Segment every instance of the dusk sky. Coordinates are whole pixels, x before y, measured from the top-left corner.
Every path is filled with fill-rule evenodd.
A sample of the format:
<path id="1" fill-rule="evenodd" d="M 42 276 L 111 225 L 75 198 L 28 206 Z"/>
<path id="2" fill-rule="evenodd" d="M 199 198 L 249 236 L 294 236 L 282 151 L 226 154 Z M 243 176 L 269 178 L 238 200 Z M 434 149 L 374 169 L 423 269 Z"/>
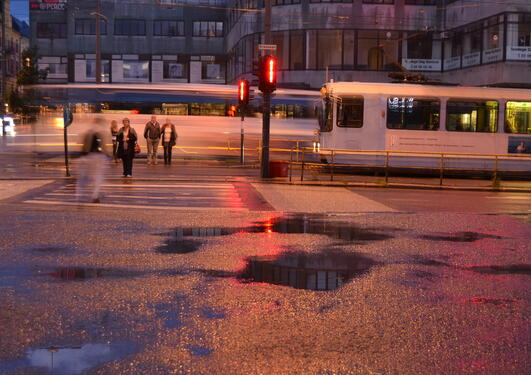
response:
<path id="1" fill-rule="evenodd" d="M 29 23 L 29 0 L 12 0 L 10 1 L 11 7 L 11 14 L 17 18 L 23 20 L 24 20 Z"/>

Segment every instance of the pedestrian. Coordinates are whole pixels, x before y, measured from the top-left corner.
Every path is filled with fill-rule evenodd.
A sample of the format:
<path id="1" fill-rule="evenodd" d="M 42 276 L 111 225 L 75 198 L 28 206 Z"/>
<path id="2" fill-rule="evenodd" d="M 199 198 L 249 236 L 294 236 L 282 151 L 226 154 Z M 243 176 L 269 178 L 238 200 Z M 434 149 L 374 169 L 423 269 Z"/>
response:
<path id="1" fill-rule="evenodd" d="M 516 152 L 519 153 L 526 153 L 526 145 L 524 141 L 520 141 L 519 145 L 516 148 Z"/>
<path id="2" fill-rule="evenodd" d="M 175 128 L 170 119 L 166 119 L 166 123 L 162 126 L 161 131 L 161 136 L 164 153 L 164 165 L 171 165 L 172 149 L 174 145 L 175 147 L 176 141 L 178 136 Z"/>
<path id="3" fill-rule="evenodd" d="M 151 116 L 151 120 L 145 125 L 144 134 L 144 138 L 146 139 L 147 147 L 147 164 L 157 164 L 157 151 L 160 140 L 161 135 L 160 124 L 156 120 L 156 116 Z"/>
<path id="4" fill-rule="evenodd" d="M 79 174 L 76 186 L 76 198 L 79 203 L 84 193 L 90 193 L 90 198 L 92 203 L 99 203 L 101 198 L 100 193 L 102 182 L 103 182 L 108 153 L 107 144 L 108 138 L 103 125 L 105 120 L 101 118 L 95 118 L 94 122 L 88 131 L 84 134 L 83 138 L 82 155 L 79 160 Z"/>
<path id="5" fill-rule="evenodd" d="M 130 125 L 130 121 L 127 117 L 122 120 L 123 124 L 123 127 L 121 127 L 117 136 L 118 148 L 117 152 L 118 156 L 122 159 L 123 167 L 123 177 L 132 177 L 132 173 L 133 161 L 135 154 L 135 148 L 138 139 L 136 131 Z"/>
<path id="6" fill-rule="evenodd" d="M 117 163 L 119 162 L 117 154 L 117 150 L 118 146 L 117 137 L 119 130 L 118 124 L 116 120 L 112 120 L 111 122 L 110 129 L 112 141 L 112 154 L 113 160 L 116 164 Z"/>

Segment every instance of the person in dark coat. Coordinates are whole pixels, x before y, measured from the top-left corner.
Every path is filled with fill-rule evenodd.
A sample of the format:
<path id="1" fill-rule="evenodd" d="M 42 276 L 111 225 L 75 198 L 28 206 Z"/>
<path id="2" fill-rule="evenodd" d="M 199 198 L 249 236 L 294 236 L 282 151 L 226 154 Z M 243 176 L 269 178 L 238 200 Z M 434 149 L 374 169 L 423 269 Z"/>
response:
<path id="1" fill-rule="evenodd" d="M 173 146 L 175 146 L 177 138 L 177 133 L 174 126 L 171 121 L 172 120 L 167 119 L 165 124 L 161 127 L 161 135 L 162 143 L 164 151 L 164 165 L 171 165 L 172 150 Z"/>
<path id="2" fill-rule="evenodd" d="M 132 173 L 133 161 L 135 154 L 135 146 L 138 139 L 136 131 L 130 125 L 130 121 L 128 118 L 124 118 L 122 122 L 123 122 L 123 127 L 119 131 L 117 136 L 118 148 L 118 156 L 122 159 L 123 165 L 123 177 L 132 177 Z"/>

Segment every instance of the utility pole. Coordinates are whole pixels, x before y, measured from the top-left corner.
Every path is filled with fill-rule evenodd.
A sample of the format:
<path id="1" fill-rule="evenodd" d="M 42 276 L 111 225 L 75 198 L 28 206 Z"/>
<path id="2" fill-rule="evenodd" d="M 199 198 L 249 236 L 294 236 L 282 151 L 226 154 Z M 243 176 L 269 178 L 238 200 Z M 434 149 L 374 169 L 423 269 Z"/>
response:
<path id="1" fill-rule="evenodd" d="M 268 91 L 263 91 L 263 102 L 262 106 L 263 115 L 262 138 L 261 168 L 261 178 L 270 178 L 269 163 L 270 128 L 270 96 L 272 94 Z M 271 0 L 265 0 L 264 7 L 264 44 L 270 44 L 271 40 Z"/>
<path id="2" fill-rule="evenodd" d="M 96 32 L 96 47 L 95 45 L 96 53 L 96 83 L 99 84 L 101 83 L 101 56 L 100 43 L 101 45 L 100 39 L 101 35 L 100 24 L 101 5 L 100 0 L 96 0 L 96 14 L 95 12 L 96 20 L 95 30 Z"/>
<path id="3" fill-rule="evenodd" d="M 1 73 L 0 98 L 0 102 L 1 106 L 0 111 L 2 118 L 2 132 L 5 128 L 4 124 L 6 96 L 7 57 L 6 54 L 6 41 L 5 43 L 6 35 L 6 13 L 7 7 L 5 1 L 1 1 L 1 8 L 0 8 L 2 20 L 1 31 L 0 59 L 0 62 L 2 66 Z"/>

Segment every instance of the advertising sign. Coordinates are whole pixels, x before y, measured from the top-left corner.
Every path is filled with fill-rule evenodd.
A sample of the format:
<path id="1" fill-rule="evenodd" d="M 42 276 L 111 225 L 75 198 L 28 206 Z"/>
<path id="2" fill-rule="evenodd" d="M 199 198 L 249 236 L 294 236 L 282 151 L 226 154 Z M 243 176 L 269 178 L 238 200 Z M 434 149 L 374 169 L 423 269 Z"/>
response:
<path id="1" fill-rule="evenodd" d="M 463 57 L 462 66 L 465 67 L 471 66 L 478 65 L 480 64 L 480 60 L 481 56 L 480 52 L 475 52 L 473 53 L 464 55 Z"/>
<path id="2" fill-rule="evenodd" d="M 508 46 L 507 49 L 507 59 L 510 60 L 519 60 L 530 61 L 531 59 L 531 47 L 529 46 Z"/>
<path id="3" fill-rule="evenodd" d="M 437 59 L 402 59 L 402 64 L 406 69 L 414 71 L 441 71 L 441 60 Z"/>
<path id="4" fill-rule="evenodd" d="M 67 0 L 30 0 L 30 10 L 49 10 L 64 11 L 66 8 Z"/>
<path id="5" fill-rule="evenodd" d="M 502 48 L 493 48 L 495 49 L 484 50 L 483 53 L 483 63 L 488 63 L 502 60 L 503 56 L 503 52 Z"/>

